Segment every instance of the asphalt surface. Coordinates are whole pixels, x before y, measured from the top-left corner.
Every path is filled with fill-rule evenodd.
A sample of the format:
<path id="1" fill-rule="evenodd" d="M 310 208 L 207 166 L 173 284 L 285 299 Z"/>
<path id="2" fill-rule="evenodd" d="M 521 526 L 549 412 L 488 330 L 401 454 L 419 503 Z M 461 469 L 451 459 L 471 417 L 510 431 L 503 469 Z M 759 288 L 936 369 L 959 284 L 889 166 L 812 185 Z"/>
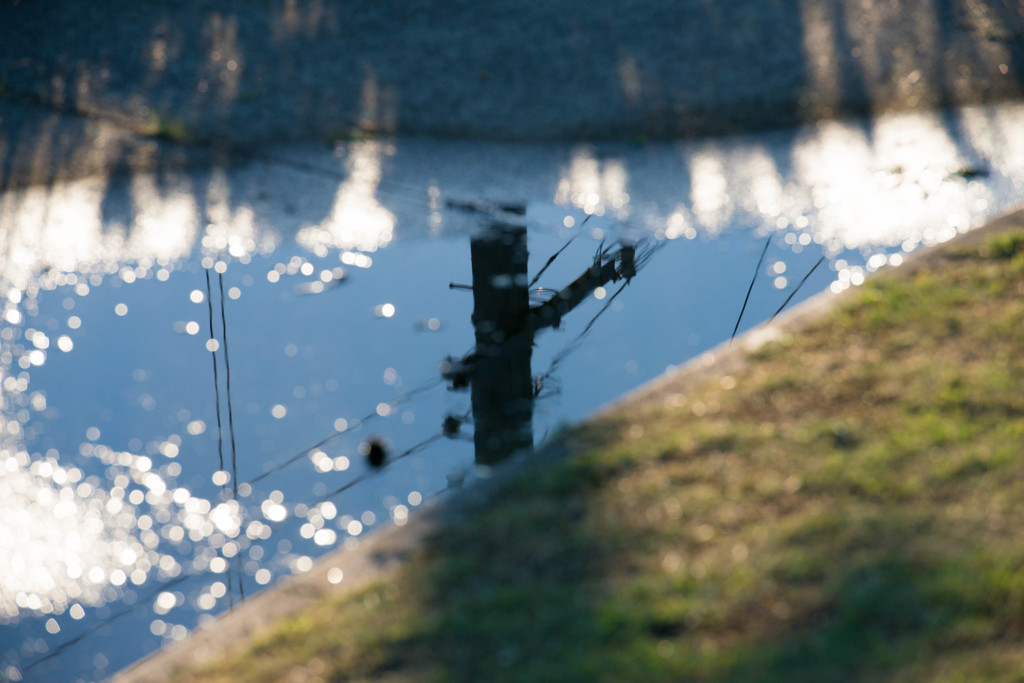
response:
<path id="1" fill-rule="evenodd" d="M 195 163 L 288 141 L 340 139 L 369 132 L 492 140 L 665 139 L 786 126 L 823 117 L 1011 99 L 1024 97 L 1024 5 L 1016 0 L 763 1 L 639 0 L 626 4 L 541 0 L 480 2 L 423 0 L 259 0 L 242 5 L 228 0 L 182 0 L 161 3 L 12 0 L 0 12 L 0 188 L 115 170 Z"/>

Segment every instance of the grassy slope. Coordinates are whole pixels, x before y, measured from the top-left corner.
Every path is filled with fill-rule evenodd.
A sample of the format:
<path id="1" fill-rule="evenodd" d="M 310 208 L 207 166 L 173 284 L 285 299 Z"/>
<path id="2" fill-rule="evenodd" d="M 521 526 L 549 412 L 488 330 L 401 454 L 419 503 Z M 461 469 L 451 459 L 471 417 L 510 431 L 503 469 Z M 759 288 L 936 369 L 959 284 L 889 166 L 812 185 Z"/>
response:
<path id="1" fill-rule="evenodd" d="M 976 247 L 947 250 L 939 265 L 877 278 L 828 318 L 755 354 L 743 371 L 691 392 L 633 404 L 566 436 L 579 455 L 527 473 L 504 486 L 471 520 L 434 538 L 396 579 L 284 622 L 205 671 L 180 674 L 186 680 L 494 680 L 921 681 L 1019 680 L 1024 667 L 1024 291 L 1024 230 L 1018 229 Z"/>

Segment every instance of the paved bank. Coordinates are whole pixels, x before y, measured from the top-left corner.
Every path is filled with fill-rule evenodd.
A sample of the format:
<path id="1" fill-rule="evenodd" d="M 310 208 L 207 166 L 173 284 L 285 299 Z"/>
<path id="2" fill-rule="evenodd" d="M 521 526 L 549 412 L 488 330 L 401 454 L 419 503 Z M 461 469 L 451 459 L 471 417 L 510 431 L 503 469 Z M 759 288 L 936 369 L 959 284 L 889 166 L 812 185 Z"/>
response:
<path id="1" fill-rule="evenodd" d="M 235 152 L 281 141 L 347 137 L 359 131 L 469 138 L 515 140 L 675 138 L 789 125 L 830 116 L 1003 100 L 1024 97 L 1024 6 L 1002 0 L 979 0 L 966 5 L 948 0 L 762 2 L 758 0 L 718 3 L 656 0 L 580 5 L 563 1 L 499 2 L 314 2 L 303 0 L 263 0 L 240 6 L 227 0 L 186 0 L 158 4 L 115 0 L 98 4 L 59 0 L 5 3 L 0 18 L 0 185 L 7 186 L 122 168 L 142 168 L 204 160 L 217 151 Z"/>

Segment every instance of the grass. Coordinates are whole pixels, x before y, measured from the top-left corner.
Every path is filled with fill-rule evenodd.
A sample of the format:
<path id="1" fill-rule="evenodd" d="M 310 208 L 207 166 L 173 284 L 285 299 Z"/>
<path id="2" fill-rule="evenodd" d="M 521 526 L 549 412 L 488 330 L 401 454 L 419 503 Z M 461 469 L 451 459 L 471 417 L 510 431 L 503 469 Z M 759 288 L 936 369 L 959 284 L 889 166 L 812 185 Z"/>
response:
<path id="1" fill-rule="evenodd" d="M 191 132 L 182 118 L 164 118 L 151 111 L 148 114 L 146 123 L 143 127 L 143 133 L 155 138 L 172 142 L 183 142 L 189 139 Z"/>
<path id="2" fill-rule="evenodd" d="M 953 248 L 932 265 L 876 278 L 831 316 L 756 352 L 742 371 L 688 392 L 634 403 L 599 421 L 569 430 L 563 437 L 576 455 L 529 471 L 501 487 L 489 504 L 435 538 L 396 577 L 353 596 L 342 596 L 277 625 L 201 671 L 178 672 L 179 680 L 590 681 L 1019 681 L 1024 670 L 1024 347 L 1024 229 L 992 236 L 979 247 Z"/>
<path id="3" fill-rule="evenodd" d="M 329 146 L 333 146 L 338 143 L 357 142 L 364 142 L 376 140 L 378 136 L 377 132 L 358 127 L 348 127 L 339 129 L 328 134 L 324 138 L 324 143 Z"/>

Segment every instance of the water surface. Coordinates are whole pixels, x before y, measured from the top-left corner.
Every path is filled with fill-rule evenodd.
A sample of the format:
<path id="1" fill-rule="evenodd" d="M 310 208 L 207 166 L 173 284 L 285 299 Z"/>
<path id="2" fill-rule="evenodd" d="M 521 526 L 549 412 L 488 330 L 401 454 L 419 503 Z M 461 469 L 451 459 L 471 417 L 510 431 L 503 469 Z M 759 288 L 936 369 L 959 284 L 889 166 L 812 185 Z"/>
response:
<path id="1" fill-rule="evenodd" d="M 441 366 L 475 350 L 473 290 L 472 242 L 495 219 L 524 225 L 530 280 L 562 249 L 533 288 L 561 289 L 626 245 L 651 256 L 632 278 L 607 282 L 564 316 L 561 326 L 532 334 L 528 367 L 533 393 L 529 424 L 535 445 L 562 422 L 579 420 L 619 395 L 728 339 L 766 241 L 741 331 L 770 317 L 823 257 L 790 305 L 821 290 L 857 286 L 874 269 L 899 265 L 908 252 L 946 240 L 1017 204 L 1024 188 L 1024 106 L 1001 106 L 839 123 L 745 137 L 665 144 L 508 146 L 422 140 L 367 141 L 274 150 L 237 168 L 78 181 L 0 196 L 2 328 L 0 338 L 0 674 L 32 681 L 104 678 L 289 573 L 307 571 L 317 556 L 387 523 L 405 524 L 418 507 L 472 471 L 475 462 L 472 387 L 456 388 Z M 486 204 L 522 203 L 526 216 L 451 208 L 450 199 Z M 373 442 L 385 450 L 385 467 L 374 470 L 365 457 Z M 533 306 L 550 298 L 548 291 L 531 292 Z"/>

